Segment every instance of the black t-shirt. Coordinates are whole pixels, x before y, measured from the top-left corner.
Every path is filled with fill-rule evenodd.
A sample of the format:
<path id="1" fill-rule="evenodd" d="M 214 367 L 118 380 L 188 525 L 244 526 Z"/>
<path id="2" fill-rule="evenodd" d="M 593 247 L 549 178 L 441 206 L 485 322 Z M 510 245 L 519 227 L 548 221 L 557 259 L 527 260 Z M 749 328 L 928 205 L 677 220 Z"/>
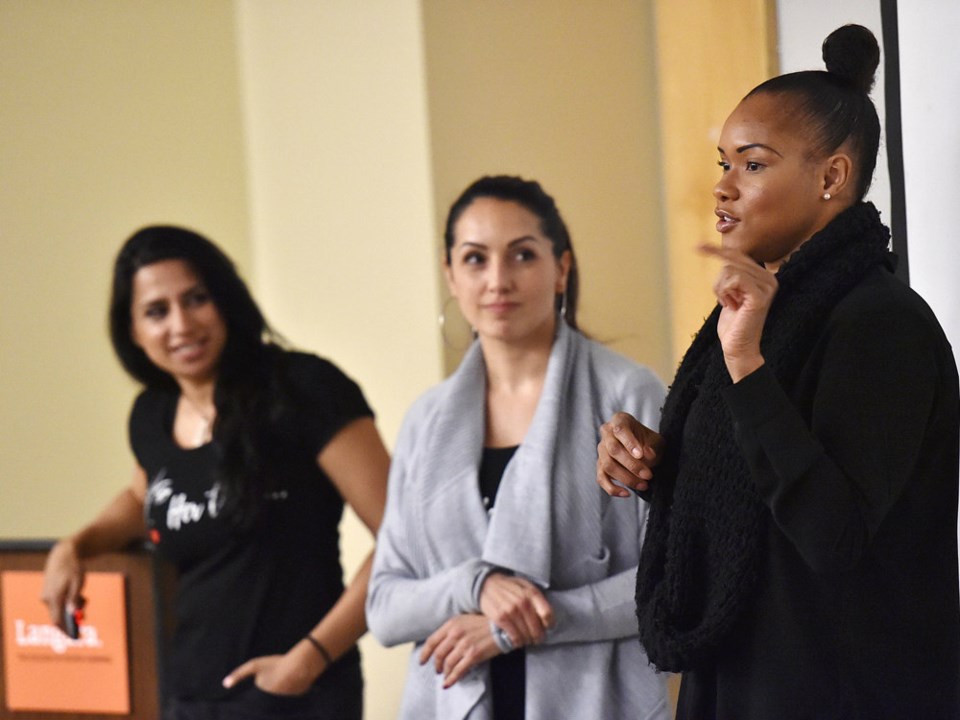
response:
<path id="1" fill-rule="evenodd" d="M 283 352 L 276 359 L 293 404 L 278 423 L 278 436 L 283 446 L 277 484 L 264 500 L 262 515 L 252 529 L 242 530 L 222 513 L 224 497 L 216 478 L 217 447 L 212 443 L 191 450 L 179 447 L 171 435 L 178 395 L 153 389 L 144 391 L 135 402 L 130 421 L 130 441 L 139 464 L 146 472 L 149 483 L 145 511 L 148 532 L 160 553 L 179 569 L 175 634 L 169 658 L 169 691 L 178 698 L 213 699 L 230 694 L 221 687 L 222 678 L 239 664 L 255 656 L 284 653 L 311 630 L 342 594 L 343 582 L 339 556 L 339 525 L 344 503 L 334 486 L 318 466 L 315 458 L 333 436 L 353 419 L 373 415 L 358 386 L 330 362 L 304 353 Z M 356 652 L 343 657 L 342 662 L 360 662 Z"/>

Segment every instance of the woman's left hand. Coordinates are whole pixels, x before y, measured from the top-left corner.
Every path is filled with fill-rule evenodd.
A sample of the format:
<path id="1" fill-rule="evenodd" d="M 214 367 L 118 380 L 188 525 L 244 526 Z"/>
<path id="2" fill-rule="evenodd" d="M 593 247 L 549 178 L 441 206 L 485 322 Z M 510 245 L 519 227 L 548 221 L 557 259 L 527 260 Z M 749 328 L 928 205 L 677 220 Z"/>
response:
<path id="1" fill-rule="evenodd" d="M 776 275 L 738 250 L 710 245 L 700 246 L 700 253 L 720 259 L 724 264 L 713 288 L 722 309 L 719 317 L 717 330 L 727 368 L 734 383 L 761 367 L 764 363 L 760 348 L 760 341 L 768 312 L 778 289 Z"/>
<path id="2" fill-rule="evenodd" d="M 295 696 L 305 694 L 325 667 L 316 667 L 319 658 L 312 648 L 307 648 L 310 653 L 299 653 L 300 643 L 289 652 L 283 655 L 260 656 L 247 661 L 232 671 L 223 681 L 223 686 L 229 688 L 246 679 L 252 677 L 257 687 L 269 694 Z"/>
<path id="3" fill-rule="evenodd" d="M 540 589 L 529 580 L 495 571 L 488 574 L 481 588 L 479 601 L 481 613 L 503 630 L 515 647 L 542 642 L 548 629 L 552 627 L 555 621 L 552 608 Z"/>
<path id="4" fill-rule="evenodd" d="M 464 614 L 453 617 L 446 622 L 426 640 L 420 654 L 421 666 L 432 659 L 437 673 L 444 673 L 444 688 L 449 688 L 465 675 L 470 669 L 483 662 L 487 661 L 501 653 L 492 634 L 490 622 L 485 616 L 477 614 Z"/>

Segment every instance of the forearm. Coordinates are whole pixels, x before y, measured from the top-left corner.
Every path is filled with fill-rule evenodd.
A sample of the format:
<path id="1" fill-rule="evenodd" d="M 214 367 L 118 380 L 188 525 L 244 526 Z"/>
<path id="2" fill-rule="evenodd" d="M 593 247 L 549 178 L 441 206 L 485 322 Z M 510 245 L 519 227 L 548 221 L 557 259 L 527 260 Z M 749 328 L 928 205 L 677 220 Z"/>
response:
<path id="1" fill-rule="evenodd" d="M 774 520 L 813 569 L 838 569 L 852 565 L 857 561 L 867 540 L 867 523 L 859 508 L 860 502 L 851 483 L 831 460 L 769 371 L 765 369 L 746 378 L 741 385 L 727 390 L 726 397 L 737 425 L 737 438 L 746 458 L 758 490 L 773 514 Z"/>
<path id="2" fill-rule="evenodd" d="M 330 664 L 346 654 L 366 631 L 364 605 L 373 559 L 372 551 L 335 604 L 308 634 L 317 644 L 305 637 L 290 649 L 289 653 L 311 682 L 326 670 Z"/>
<path id="3" fill-rule="evenodd" d="M 423 641 L 449 619 L 459 614 L 479 612 L 478 586 L 491 568 L 481 560 L 475 559 L 460 564 L 428 578 L 419 579 L 395 570 L 381 569 L 373 574 L 367 601 L 367 619 L 372 632 L 382 644 L 390 646 L 402 643 Z"/>
<path id="4" fill-rule="evenodd" d="M 546 598 L 554 610 L 556 625 L 546 633 L 545 644 L 606 641 L 636 636 L 638 632 L 634 597 L 637 568 L 634 567 L 599 581 L 573 589 L 545 592 Z"/>
<path id="5" fill-rule="evenodd" d="M 63 539 L 54 545 L 45 562 L 44 579 L 41 598 L 47 606 L 52 621 L 62 628 L 64 606 L 71 604 L 82 604 L 83 569 L 82 560 L 107 552 L 120 550 L 136 538 L 144 535 L 142 494 L 138 492 L 139 486 L 136 482 L 115 497 L 93 522 L 72 536 Z"/>
<path id="6" fill-rule="evenodd" d="M 739 384 L 726 390 L 726 398 L 737 425 L 737 439 L 751 470 L 751 475 L 778 528 L 788 537 L 812 570 L 819 572 L 839 572 L 858 564 L 873 534 L 898 496 L 919 451 L 927 400 L 932 394 L 927 378 L 915 377 L 911 389 L 917 402 L 894 403 L 885 409 L 880 400 L 870 399 L 878 408 L 865 408 L 867 393 L 859 393 L 859 403 L 841 397 L 815 407 L 812 429 L 769 370 L 763 367 Z M 869 420 L 869 431 L 860 431 L 854 408 Z M 882 393 L 874 391 L 872 397 L 889 396 L 894 390 L 886 387 Z"/>
<path id="7" fill-rule="evenodd" d="M 373 560 L 373 552 L 371 551 L 339 599 L 331 609 L 320 621 L 311 632 L 312 636 L 319 641 L 331 656 L 335 660 L 351 649 L 366 631 L 367 627 L 364 608 Z"/>
<path id="8" fill-rule="evenodd" d="M 144 539 L 146 530 L 143 514 L 143 502 L 132 487 L 127 487 L 116 496 L 102 511 L 94 521 L 62 542 L 72 545 L 79 559 L 94 557 L 103 553 L 122 550 L 135 540 Z"/>

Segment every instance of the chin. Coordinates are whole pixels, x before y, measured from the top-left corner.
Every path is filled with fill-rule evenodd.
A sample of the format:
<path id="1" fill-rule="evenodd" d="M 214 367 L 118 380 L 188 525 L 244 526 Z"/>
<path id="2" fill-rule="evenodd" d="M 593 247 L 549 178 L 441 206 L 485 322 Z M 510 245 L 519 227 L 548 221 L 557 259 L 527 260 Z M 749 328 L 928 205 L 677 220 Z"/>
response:
<path id="1" fill-rule="evenodd" d="M 745 253 L 749 253 L 749 249 L 755 245 L 751 238 L 743 234 L 743 228 L 738 228 L 733 231 L 721 234 L 721 245 L 725 248 L 738 250 Z"/>
<path id="2" fill-rule="evenodd" d="M 732 233 L 726 233 L 721 235 L 720 240 L 720 246 L 725 249 L 736 250 L 743 251 L 743 243 L 732 237 Z"/>

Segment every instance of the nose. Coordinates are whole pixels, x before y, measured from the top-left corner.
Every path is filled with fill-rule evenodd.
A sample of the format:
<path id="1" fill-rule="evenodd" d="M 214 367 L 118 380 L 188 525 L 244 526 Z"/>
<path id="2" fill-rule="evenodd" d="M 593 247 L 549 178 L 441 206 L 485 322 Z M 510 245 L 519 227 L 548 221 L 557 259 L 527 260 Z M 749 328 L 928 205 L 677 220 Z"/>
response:
<path id="1" fill-rule="evenodd" d="M 191 328 L 193 324 L 193 319 L 189 309 L 179 304 L 174 304 L 170 310 L 169 317 L 171 331 L 177 334 L 182 334 L 188 332 Z"/>
<path id="2" fill-rule="evenodd" d="M 721 175 L 713 190 L 713 194 L 716 200 L 721 201 L 735 199 L 738 195 L 735 184 L 732 179 L 730 170 Z"/>
<path id="3" fill-rule="evenodd" d="M 510 274 L 508 264 L 503 258 L 495 257 L 490 260 L 488 267 L 488 287 L 495 292 L 502 292 L 509 288 L 510 282 Z"/>

